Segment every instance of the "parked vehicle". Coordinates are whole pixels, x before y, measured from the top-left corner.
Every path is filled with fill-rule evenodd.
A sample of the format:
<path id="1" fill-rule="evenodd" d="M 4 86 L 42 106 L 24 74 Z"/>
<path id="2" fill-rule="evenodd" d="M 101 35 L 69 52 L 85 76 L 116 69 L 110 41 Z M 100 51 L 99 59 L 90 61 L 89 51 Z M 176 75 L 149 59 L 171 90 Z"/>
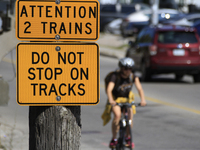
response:
<path id="1" fill-rule="evenodd" d="M 139 10 L 144 10 L 149 9 L 151 8 L 147 5 L 140 3 L 142 4 L 128 4 L 130 5 L 126 4 L 122 4 L 116 3 L 118 4 L 109 4 L 101 5 L 100 8 L 100 31 L 104 31 L 106 25 L 112 21 L 119 18 L 124 18 L 130 14 Z"/>
<path id="2" fill-rule="evenodd" d="M 198 34 L 200 37 L 200 20 L 198 20 L 194 22 L 193 27 L 196 28 Z"/>
<path id="3" fill-rule="evenodd" d="M 2 24 L 3 26 L 3 24 L 1 16 L 0 19 L 0 36 L 3 32 Z"/>
<path id="4" fill-rule="evenodd" d="M 177 80 L 181 79 L 185 74 L 193 75 L 194 82 L 200 82 L 200 39 L 195 28 L 190 27 L 172 26 L 162 26 L 160 27 L 146 27 L 141 31 L 136 39 L 136 42 L 131 44 L 130 48 L 127 50 L 126 57 L 132 57 L 135 61 L 135 69 L 141 71 L 142 75 L 141 79 L 144 81 L 150 80 L 153 74 L 168 73 L 174 73 Z"/>
<path id="5" fill-rule="evenodd" d="M 120 35 L 121 33 L 120 26 L 122 22 L 122 20 L 123 19 L 120 18 L 116 19 L 112 21 L 105 26 L 104 31 L 105 32 L 113 34 L 117 34 Z"/>
<path id="6" fill-rule="evenodd" d="M 123 20 L 120 28 L 121 30 L 121 34 L 124 36 L 131 36 L 135 34 L 137 34 L 145 27 L 149 25 L 150 25 L 150 21 L 152 13 L 152 10 L 143 10 L 145 11 L 141 11 L 133 13 L 129 15 L 125 18 Z M 176 16 L 181 14 L 180 13 L 178 10 L 170 9 L 159 9 L 158 12 L 159 17 L 158 15 L 159 22 L 164 22 L 162 21 L 167 20 L 176 17 Z"/>
<path id="7" fill-rule="evenodd" d="M 168 21 L 164 21 L 161 23 L 165 24 L 169 24 L 173 25 L 171 24 L 175 25 L 188 26 L 192 26 L 195 22 L 200 20 L 200 13 L 190 13 L 192 14 L 188 14 L 181 17 L 177 19 L 173 19 Z"/>

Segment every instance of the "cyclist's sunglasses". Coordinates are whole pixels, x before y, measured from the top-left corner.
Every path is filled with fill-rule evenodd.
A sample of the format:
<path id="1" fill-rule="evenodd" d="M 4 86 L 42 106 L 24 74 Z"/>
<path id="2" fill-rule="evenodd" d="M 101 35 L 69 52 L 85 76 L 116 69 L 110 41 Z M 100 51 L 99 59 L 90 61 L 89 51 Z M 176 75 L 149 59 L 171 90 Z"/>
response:
<path id="1" fill-rule="evenodd" d="M 122 67 L 126 70 L 132 70 L 132 67 Z"/>

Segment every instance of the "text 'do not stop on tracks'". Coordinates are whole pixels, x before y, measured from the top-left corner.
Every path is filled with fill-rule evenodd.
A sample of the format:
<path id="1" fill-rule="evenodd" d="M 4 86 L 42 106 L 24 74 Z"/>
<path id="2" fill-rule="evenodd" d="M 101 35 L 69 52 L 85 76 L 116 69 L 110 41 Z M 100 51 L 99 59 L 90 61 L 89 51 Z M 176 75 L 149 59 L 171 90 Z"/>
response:
<path id="1" fill-rule="evenodd" d="M 17 100 L 18 104 L 23 105 L 96 105 L 99 101 L 99 48 L 97 44 L 93 43 L 62 43 L 19 43 L 17 46 Z"/>

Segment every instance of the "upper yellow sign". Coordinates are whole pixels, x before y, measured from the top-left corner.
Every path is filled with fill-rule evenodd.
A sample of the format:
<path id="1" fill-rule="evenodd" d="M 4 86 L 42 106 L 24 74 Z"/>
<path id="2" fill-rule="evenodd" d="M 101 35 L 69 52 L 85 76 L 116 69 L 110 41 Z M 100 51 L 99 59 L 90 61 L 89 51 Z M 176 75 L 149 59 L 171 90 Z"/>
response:
<path id="1" fill-rule="evenodd" d="M 72 0 L 74 1 L 61 0 L 60 3 L 54 0 L 45 0 L 41 1 L 35 0 L 16 0 L 16 36 L 19 40 L 30 41 L 94 41 L 98 40 L 99 36 L 99 14 L 100 6 L 98 0 Z"/>

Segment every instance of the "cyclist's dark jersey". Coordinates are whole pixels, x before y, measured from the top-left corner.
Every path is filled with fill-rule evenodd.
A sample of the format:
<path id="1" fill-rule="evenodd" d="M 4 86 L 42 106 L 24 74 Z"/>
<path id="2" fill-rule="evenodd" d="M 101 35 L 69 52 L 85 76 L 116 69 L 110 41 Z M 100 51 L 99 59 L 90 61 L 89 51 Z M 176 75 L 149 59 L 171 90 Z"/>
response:
<path id="1" fill-rule="evenodd" d="M 111 79 L 110 82 L 114 82 L 115 84 L 115 86 L 112 92 L 112 94 L 113 94 L 115 98 L 122 97 L 127 97 L 128 99 L 129 93 L 131 91 L 133 83 L 134 83 L 135 79 L 135 75 L 133 75 L 132 83 L 130 80 L 130 77 L 126 78 L 122 78 L 119 74 L 113 73 L 115 74 L 111 75 Z"/>

